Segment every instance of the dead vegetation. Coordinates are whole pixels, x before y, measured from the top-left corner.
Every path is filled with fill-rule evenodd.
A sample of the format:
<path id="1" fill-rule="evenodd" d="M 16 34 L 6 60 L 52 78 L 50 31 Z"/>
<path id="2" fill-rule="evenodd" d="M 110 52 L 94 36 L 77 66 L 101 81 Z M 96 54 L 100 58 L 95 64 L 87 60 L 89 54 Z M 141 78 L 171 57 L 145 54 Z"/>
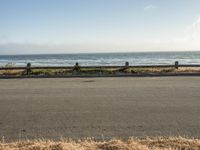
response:
<path id="1" fill-rule="evenodd" d="M 176 138 L 163 138 L 159 137 L 161 138 L 147 138 L 145 139 L 131 138 L 125 141 L 126 140 L 116 140 L 118 139 L 107 141 L 96 141 L 92 139 L 76 140 L 78 141 L 68 139 L 68 140 L 53 141 L 49 140 L 45 140 L 25 141 L 21 141 L 9 143 L 4 142 L 4 141 L 0 142 L 0 149 L 3 150 L 200 150 L 200 139 L 194 139 L 180 138 L 182 137 Z"/>
<path id="2" fill-rule="evenodd" d="M 180 67 L 177 69 L 173 68 L 175 67 L 165 68 L 161 67 L 143 68 L 136 68 L 132 67 L 124 68 L 100 68 L 102 67 L 97 68 L 93 67 L 89 68 L 79 67 L 81 66 L 77 65 L 74 68 L 70 69 L 35 69 L 31 70 L 29 75 L 36 76 L 60 76 L 82 75 L 115 75 L 138 74 L 158 74 L 177 73 L 200 73 L 200 68 L 198 67 Z M 27 74 L 26 70 L 11 70 L 7 69 L 9 70 L 0 70 L 0 76 L 10 76 L 8 75 L 15 76 L 22 76 L 27 75 Z"/>

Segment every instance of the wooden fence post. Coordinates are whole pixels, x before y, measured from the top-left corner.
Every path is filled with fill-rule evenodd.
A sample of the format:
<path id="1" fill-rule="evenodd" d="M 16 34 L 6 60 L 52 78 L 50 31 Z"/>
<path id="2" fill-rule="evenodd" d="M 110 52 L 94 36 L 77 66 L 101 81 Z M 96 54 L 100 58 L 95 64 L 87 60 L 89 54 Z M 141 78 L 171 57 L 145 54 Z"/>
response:
<path id="1" fill-rule="evenodd" d="M 27 63 L 27 70 L 26 68 L 27 72 L 27 75 L 29 75 L 31 71 L 31 63 Z"/>
<path id="2" fill-rule="evenodd" d="M 129 62 L 125 62 L 125 67 L 128 68 L 129 66 Z"/>
<path id="3" fill-rule="evenodd" d="M 175 69 L 178 69 L 179 65 L 179 62 L 177 61 L 175 61 Z"/>
<path id="4" fill-rule="evenodd" d="M 73 71 L 80 72 L 81 70 L 80 66 L 78 62 L 76 62 L 74 67 L 73 70 Z"/>

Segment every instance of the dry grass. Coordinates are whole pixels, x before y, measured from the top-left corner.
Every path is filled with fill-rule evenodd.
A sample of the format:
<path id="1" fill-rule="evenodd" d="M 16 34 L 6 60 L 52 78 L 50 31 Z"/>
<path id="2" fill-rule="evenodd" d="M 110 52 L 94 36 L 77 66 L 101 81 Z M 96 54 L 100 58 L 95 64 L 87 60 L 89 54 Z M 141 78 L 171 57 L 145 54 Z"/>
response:
<path id="1" fill-rule="evenodd" d="M 79 70 L 74 72 L 72 69 L 40 69 L 32 70 L 30 74 L 31 75 L 39 76 L 44 75 L 50 76 L 59 75 L 69 75 L 69 76 L 74 74 L 85 75 L 94 75 L 98 74 L 102 75 L 111 74 L 137 74 L 154 73 L 158 74 L 173 73 L 200 73 L 200 68 L 196 67 L 180 67 L 177 69 L 173 68 L 175 67 L 167 68 L 131 68 L 131 67 L 126 69 L 126 68 L 85 68 L 84 67 Z M 26 70 L 0 70 L 0 76 L 10 76 L 8 75 L 21 76 L 26 75 Z"/>
<path id="2" fill-rule="evenodd" d="M 15 76 L 19 75 L 22 75 L 24 71 L 25 70 L 0 70 L 0 75 L 5 75 L 3 76 L 10 75 L 17 75 Z"/>
<path id="3" fill-rule="evenodd" d="M 104 142 L 100 141 L 96 141 L 91 139 L 80 140 L 76 141 L 72 140 L 68 140 L 52 141 L 48 140 L 28 141 L 22 141 L 10 143 L 0 142 L 0 150 L 200 150 L 200 139 L 191 139 L 183 138 L 179 137 L 181 138 L 153 138 L 155 139 L 149 138 L 143 139 L 133 138 L 129 138 L 131 139 L 125 141 L 121 140 L 112 140 Z"/>
<path id="4" fill-rule="evenodd" d="M 173 68 L 130 68 L 126 71 L 132 73 L 195 73 L 200 72 L 200 68 L 196 67 L 180 67 L 177 69 L 176 69 L 172 67 Z"/>

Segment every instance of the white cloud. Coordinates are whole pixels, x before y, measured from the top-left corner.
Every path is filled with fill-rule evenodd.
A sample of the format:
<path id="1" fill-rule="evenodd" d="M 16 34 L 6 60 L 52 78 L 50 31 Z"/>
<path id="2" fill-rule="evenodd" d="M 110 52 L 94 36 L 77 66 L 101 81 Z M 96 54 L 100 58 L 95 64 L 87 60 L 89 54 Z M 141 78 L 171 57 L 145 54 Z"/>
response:
<path id="1" fill-rule="evenodd" d="M 191 36 L 192 40 L 196 40 L 194 41 L 198 40 L 199 42 L 200 38 L 200 15 L 197 20 L 193 23 L 190 30 L 191 30 Z"/>
<path id="2" fill-rule="evenodd" d="M 182 43 L 180 42 L 184 43 L 182 44 L 187 43 L 192 45 L 190 46 L 195 45 L 199 45 L 200 47 L 200 41 L 199 43 L 200 39 L 200 16 L 184 31 L 184 35 L 180 36 L 182 37 L 177 37 L 173 39 L 175 43 L 176 42 Z"/>
<path id="3" fill-rule="evenodd" d="M 149 10 L 156 9 L 158 7 L 152 4 L 150 5 L 146 5 L 148 6 L 144 7 L 144 10 Z"/>
<path id="4" fill-rule="evenodd" d="M 197 20 L 192 24 L 193 29 L 194 28 L 198 27 L 199 29 L 200 21 L 200 15 Z"/>
<path id="5" fill-rule="evenodd" d="M 159 37 L 155 39 L 150 39 L 146 42 L 147 44 L 148 45 L 156 49 L 161 48 L 159 49 L 178 50 L 200 50 L 200 15 L 197 19 L 186 28 L 182 32 L 182 33 L 176 36 L 170 35 L 172 36 L 167 38 L 163 37 L 164 38 Z"/>

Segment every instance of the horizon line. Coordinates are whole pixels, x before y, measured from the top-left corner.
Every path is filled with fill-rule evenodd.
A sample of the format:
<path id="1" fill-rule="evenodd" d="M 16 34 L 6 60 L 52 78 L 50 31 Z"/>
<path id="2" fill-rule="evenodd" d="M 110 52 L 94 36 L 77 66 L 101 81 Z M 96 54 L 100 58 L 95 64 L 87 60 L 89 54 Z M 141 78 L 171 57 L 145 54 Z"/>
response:
<path id="1" fill-rule="evenodd" d="M 64 55 L 68 54 L 69 55 L 88 54 L 112 54 L 116 53 L 114 54 L 127 53 L 163 53 L 161 52 L 166 53 L 170 53 L 185 52 L 200 52 L 200 50 L 164 50 L 160 51 L 154 50 L 150 51 L 152 50 L 147 50 L 141 51 L 137 50 L 139 51 L 129 51 L 125 52 L 121 51 L 115 52 L 109 51 L 111 52 L 79 52 L 75 53 L 77 52 L 71 53 L 72 52 L 68 53 L 29 53 L 13 54 L 0 54 L 0 56 L 10 56 L 25 55 Z"/>

